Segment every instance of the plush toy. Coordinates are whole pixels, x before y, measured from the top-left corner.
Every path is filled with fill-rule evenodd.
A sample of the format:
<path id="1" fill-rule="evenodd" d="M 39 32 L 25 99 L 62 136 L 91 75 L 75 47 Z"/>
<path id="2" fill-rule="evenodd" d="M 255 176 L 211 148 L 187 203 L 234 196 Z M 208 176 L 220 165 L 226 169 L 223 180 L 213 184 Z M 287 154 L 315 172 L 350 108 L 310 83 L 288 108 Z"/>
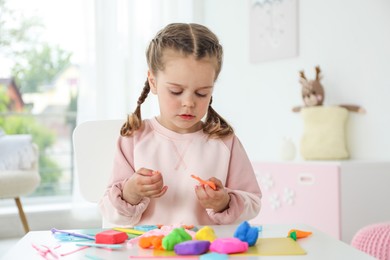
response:
<path id="1" fill-rule="evenodd" d="M 347 137 L 346 124 L 349 112 L 365 113 L 364 109 L 355 105 L 342 105 L 324 106 L 324 89 L 321 83 L 322 77 L 320 67 L 315 66 L 316 76 L 314 80 L 307 80 L 304 74 L 304 71 L 300 71 L 300 83 L 302 86 L 302 98 L 304 102 L 304 106 L 299 106 L 292 108 L 293 112 L 300 112 L 303 120 L 303 131 L 300 146 L 300 152 L 303 159 L 310 160 L 332 160 L 349 159 L 349 153 L 347 143 Z"/>
<path id="2" fill-rule="evenodd" d="M 300 79 L 299 81 L 302 86 L 302 98 L 305 106 L 297 106 L 292 109 L 293 112 L 300 112 L 302 108 L 307 107 L 322 106 L 324 102 L 324 89 L 320 81 L 321 81 L 322 77 L 320 67 L 316 66 L 315 68 L 316 72 L 316 78 L 313 80 L 309 80 L 305 78 L 304 70 L 300 71 Z M 348 111 L 360 113 L 365 113 L 365 110 L 359 106 L 346 104 L 337 105 L 340 107 L 346 108 Z"/>

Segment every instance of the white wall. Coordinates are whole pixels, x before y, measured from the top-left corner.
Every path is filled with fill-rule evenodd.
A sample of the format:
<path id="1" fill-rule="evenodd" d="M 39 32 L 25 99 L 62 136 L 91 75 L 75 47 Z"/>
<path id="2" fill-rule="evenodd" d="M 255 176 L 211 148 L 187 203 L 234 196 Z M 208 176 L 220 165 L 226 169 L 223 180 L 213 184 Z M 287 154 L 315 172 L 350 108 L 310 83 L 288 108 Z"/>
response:
<path id="1" fill-rule="evenodd" d="M 225 55 L 224 66 L 216 87 L 214 97 L 215 109 L 231 122 L 252 160 L 279 159 L 281 141 L 285 136 L 292 137 L 295 144 L 299 143 L 302 126 L 300 114 L 292 113 L 291 108 L 296 105 L 302 105 L 298 72 L 304 68 L 307 78 L 314 78 L 314 66 L 320 65 L 323 75 L 322 83 L 325 89 L 325 105 L 352 103 L 363 106 L 368 112 L 364 115 L 350 113 L 348 125 L 349 147 L 352 159 L 390 159 L 390 115 L 390 40 L 390 2 L 386 0 L 346 0 L 342 1 L 304 0 L 299 1 L 299 55 L 293 58 L 254 64 L 249 62 L 249 8 L 251 1 L 223 0 L 204 1 L 204 24 L 210 27 L 219 37 L 224 47 Z"/>

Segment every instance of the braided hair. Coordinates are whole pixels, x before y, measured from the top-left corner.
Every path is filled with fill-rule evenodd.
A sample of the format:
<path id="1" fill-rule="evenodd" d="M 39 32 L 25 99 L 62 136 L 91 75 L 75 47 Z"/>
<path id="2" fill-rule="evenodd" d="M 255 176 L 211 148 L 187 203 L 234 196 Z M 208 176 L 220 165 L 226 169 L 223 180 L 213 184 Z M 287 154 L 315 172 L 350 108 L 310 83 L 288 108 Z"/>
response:
<path id="1" fill-rule="evenodd" d="M 147 63 L 149 68 L 153 73 L 157 74 L 157 71 L 164 71 L 165 65 L 162 57 L 165 50 L 170 49 L 177 51 L 185 55 L 192 55 L 199 60 L 205 57 L 215 58 L 217 62 L 216 71 L 216 80 L 221 70 L 223 57 L 223 50 L 216 35 L 203 25 L 191 23 L 190 24 L 182 23 L 173 23 L 168 25 L 157 33 L 155 37 L 150 43 L 146 52 Z M 224 118 L 219 115 L 212 107 L 212 97 L 208 109 L 207 115 L 203 127 L 203 131 L 211 138 L 222 138 L 230 135 L 234 133 L 233 129 Z M 148 80 L 146 80 L 141 94 L 137 102 L 137 106 L 134 112 L 128 116 L 127 120 L 123 125 L 120 132 L 122 136 L 130 136 L 136 131 L 142 127 L 141 106 L 147 97 L 150 91 L 150 86 Z"/>

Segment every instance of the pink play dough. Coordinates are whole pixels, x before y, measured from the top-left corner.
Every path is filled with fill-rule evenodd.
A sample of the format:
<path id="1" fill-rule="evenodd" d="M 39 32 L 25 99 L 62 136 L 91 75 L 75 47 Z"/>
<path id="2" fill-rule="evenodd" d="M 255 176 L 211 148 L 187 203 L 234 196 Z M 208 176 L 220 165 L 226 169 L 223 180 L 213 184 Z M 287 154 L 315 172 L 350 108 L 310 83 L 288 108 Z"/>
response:
<path id="1" fill-rule="evenodd" d="M 237 238 L 218 238 L 211 243 L 210 247 L 210 251 L 225 254 L 239 253 L 246 252 L 248 249 L 248 243 L 242 241 Z"/>

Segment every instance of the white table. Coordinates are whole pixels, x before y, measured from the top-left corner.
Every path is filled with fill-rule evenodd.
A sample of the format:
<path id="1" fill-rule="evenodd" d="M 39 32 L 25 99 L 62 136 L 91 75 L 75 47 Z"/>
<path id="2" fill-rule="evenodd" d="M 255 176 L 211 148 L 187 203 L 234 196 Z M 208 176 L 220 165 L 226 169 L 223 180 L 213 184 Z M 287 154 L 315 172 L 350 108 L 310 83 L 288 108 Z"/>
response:
<path id="1" fill-rule="evenodd" d="M 309 238 L 302 238 L 297 241 L 307 253 L 306 255 L 284 256 L 256 256 L 252 257 L 248 256 L 240 256 L 239 259 L 269 259 L 276 260 L 283 259 L 306 260 L 311 259 L 320 260 L 355 259 L 353 260 L 368 259 L 376 259 L 354 248 L 349 245 L 307 225 L 264 225 L 260 237 L 266 238 L 271 237 L 286 237 L 290 229 L 299 229 L 314 232 Z M 12 247 L 4 257 L 3 260 L 26 259 L 43 259 L 32 246 L 32 243 L 38 245 L 42 244 L 46 245 L 53 244 L 57 241 L 53 236 L 50 231 L 31 231 L 22 238 L 16 245 Z M 128 247 L 126 245 L 123 249 L 111 251 L 97 248 L 88 248 L 61 258 L 62 259 L 130 259 L 129 255 L 142 255 L 142 250 L 137 246 Z M 221 226 L 211 226 L 215 231 L 218 237 L 232 237 L 237 225 L 223 225 Z M 60 244 L 69 243 L 74 242 L 63 242 Z M 180 259 L 180 257 L 176 257 L 173 259 Z M 169 259 L 167 256 L 163 259 Z M 50 260 L 55 258 L 46 258 Z M 233 258 L 231 255 L 229 258 Z"/>

